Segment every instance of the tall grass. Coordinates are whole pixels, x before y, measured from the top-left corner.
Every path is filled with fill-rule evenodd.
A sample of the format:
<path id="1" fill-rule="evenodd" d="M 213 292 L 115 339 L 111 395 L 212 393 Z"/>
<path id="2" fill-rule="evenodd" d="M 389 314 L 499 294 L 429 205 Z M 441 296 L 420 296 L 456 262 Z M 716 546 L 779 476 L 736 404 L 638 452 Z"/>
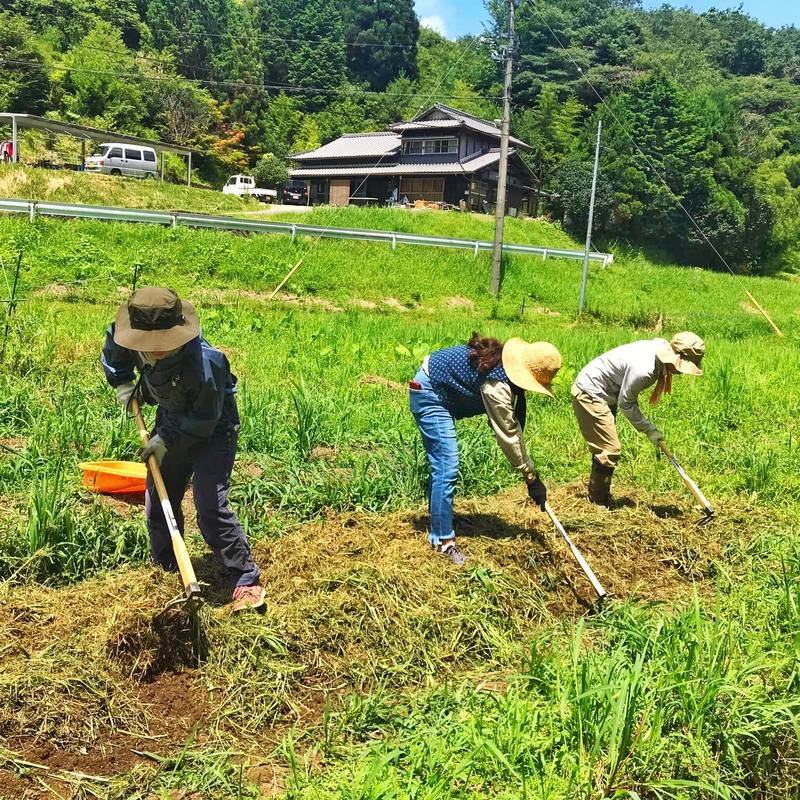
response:
<path id="1" fill-rule="evenodd" d="M 800 698 L 785 685 L 794 682 L 796 659 L 792 624 L 797 618 L 795 590 L 800 579 L 796 551 L 789 550 L 779 579 L 770 572 L 760 572 L 744 592 L 734 592 L 735 599 L 705 610 L 698 598 L 684 610 L 667 614 L 663 609 L 621 605 L 608 609 L 601 617 L 579 624 L 564 643 L 548 631 L 532 643 L 524 671 L 506 685 L 484 689 L 471 683 L 441 687 L 411 700 L 383 693 L 352 703 L 328 718 L 318 744 L 328 753 L 328 770 L 318 775 L 295 768 L 289 798 L 354 797 L 529 798 L 538 800 L 628 798 L 741 798 L 794 796 L 800 787 L 797 765 Z M 763 604 L 756 621 L 740 601 L 754 590 Z"/>

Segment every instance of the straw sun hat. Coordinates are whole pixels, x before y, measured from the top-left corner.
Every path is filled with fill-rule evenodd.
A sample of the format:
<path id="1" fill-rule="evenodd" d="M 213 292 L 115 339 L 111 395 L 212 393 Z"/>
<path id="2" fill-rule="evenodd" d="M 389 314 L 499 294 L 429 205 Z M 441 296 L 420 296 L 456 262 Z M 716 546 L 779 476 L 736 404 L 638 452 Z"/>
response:
<path id="1" fill-rule="evenodd" d="M 701 363 L 705 352 L 705 343 L 700 337 L 691 332 L 686 331 L 676 334 L 668 344 L 661 348 L 657 353 L 657 357 L 663 364 L 672 364 L 679 373 L 698 376 L 702 375 Z"/>
<path id="2" fill-rule="evenodd" d="M 142 352 L 167 351 L 180 347 L 200 335 L 199 321 L 193 305 L 187 301 L 182 302 L 173 290 L 161 287 L 146 286 L 139 289 L 132 294 L 127 302 L 120 306 L 115 320 L 114 341 L 125 348 Z"/>
<path id="3" fill-rule="evenodd" d="M 562 365 L 561 355 L 555 346 L 547 342 L 529 343 L 520 338 L 512 338 L 505 343 L 502 353 L 502 365 L 510 380 L 517 386 L 525 390 L 540 393 L 552 397 L 551 382 Z"/>

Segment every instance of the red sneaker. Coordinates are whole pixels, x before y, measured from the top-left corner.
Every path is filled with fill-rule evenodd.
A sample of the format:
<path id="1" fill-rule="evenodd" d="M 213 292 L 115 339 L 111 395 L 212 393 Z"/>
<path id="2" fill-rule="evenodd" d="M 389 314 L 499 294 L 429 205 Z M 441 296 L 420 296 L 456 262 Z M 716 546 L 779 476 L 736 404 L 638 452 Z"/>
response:
<path id="1" fill-rule="evenodd" d="M 265 592 L 264 588 L 258 585 L 251 585 L 247 586 L 238 586 L 234 589 L 232 599 L 233 603 L 232 612 L 239 612 L 251 609 L 260 609 L 264 606 L 265 598 Z"/>

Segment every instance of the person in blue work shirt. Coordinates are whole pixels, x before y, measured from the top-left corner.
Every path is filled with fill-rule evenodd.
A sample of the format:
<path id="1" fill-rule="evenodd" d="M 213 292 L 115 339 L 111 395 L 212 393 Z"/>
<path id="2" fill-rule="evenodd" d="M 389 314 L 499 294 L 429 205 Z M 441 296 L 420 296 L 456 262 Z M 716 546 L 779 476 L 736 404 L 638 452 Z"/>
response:
<path id="1" fill-rule="evenodd" d="M 552 344 L 545 342 L 528 343 L 515 337 L 505 343 L 473 333 L 467 344 L 438 350 L 425 357 L 423 364 L 410 384 L 410 408 L 421 433 L 430 466 L 429 493 L 430 526 L 429 541 L 432 547 L 460 566 L 467 559 L 457 545 L 453 525 L 453 502 L 459 467 L 458 451 L 454 420 L 486 414 L 501 449 L 513 468 L 519 472 L 527 484 L 529 496 L 544 512 L 547 492 L 526 449 L 524 438 L 526 407 L 525 390 L 552 397 L 551 382 L 561 366 L 561 355 Z"/>
<path id="2" fill-rule="evenodd" d="M 184 529 L 182 501 L 191 478 L 198 525 L 205 541 L 226 567 L 233 587 L 233 611 L 263 607 L 264 591 L 244 531 L 227 498 L 236 451 L 240 422 L 235 396 L 237 380 L 224 353 L 211 347 L 202 336 L 193 304 L 181 300 L 173 290 L 160 287 L 141 287 L 120 307 L 115 320 L 107 330 L 101 361 L 109 384 L 116 389 L 118 402 L 127 410 L 132 398 L 157 406 L 155 426 L 148 445 L 138 453 L 145 464 L 151 455 L 157 458 L 181 534 Z M 148 473 L 145 509 L 153 561 L 168 571 L 178 571 L 169 532 L 152 478 Z"/>

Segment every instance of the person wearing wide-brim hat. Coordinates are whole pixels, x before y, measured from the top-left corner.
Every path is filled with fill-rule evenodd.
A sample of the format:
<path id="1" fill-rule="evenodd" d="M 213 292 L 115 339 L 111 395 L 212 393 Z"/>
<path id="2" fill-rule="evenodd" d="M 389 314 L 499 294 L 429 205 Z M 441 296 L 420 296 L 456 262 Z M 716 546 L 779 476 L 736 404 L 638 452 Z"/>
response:
<path id="1" fill-rule="evenodd" d="M 227 498 L 236 451 L 240 423 L 235 396 L 237 381 L 224 354 L 204 341 L 195 308 L 170 289 L 159 287 L 143 287 L 134 292 L 118 311 L 114 323 L 108 328 L 101 359 L 108 382 L 116 389 L 118 402 L 127 410 L 132 398 L 157 406 L 155 426 L 148 444 L 138 455 L 145 463 L 152 454 L 158 461 L 180 532 L 185 528 L 181 504 L 191 478 L 198 525 L 206 542 L 227 568 L 233 590 L 233 610 L 263 607 L 264 598 L 259 569 L 253 560 L 244 531 Z M 152 478 L 149 473 L 145 507 L 153 560 L 164 569 L 177 571 L 170 535 Z"/>
<path id="2" fill-rule="evenodd" d="M 512 338 L 505 343 L 473 333 L 467 344 L 441 349 L 426 356 L 421 367 L 409 385 L 411 412 L 420 430 L 430 466 L 429 495 L 430 524 L 429 541 L 432 547 L 459 566 L 467 560 L 457 545 L 453 525 L 453 500 L 460 466 L 454 420 L 486 414 L 502 452 L 527 483 L 529 496 L 544 511 L 547 492 L 527 451 L 524 439 L 526 411 L 526 391 L 552 397 L 551 383 L 561 366 L 561 355 L 552 344 L 545 342 L 528 343 L 519 338 Z"/>
<path id="3" fill-rule="evenodd" d="M 640 392 L 655 385 L 649 404 L 656 405 L 663 395 L 671 392 L 673 376 L 679 374 L 702 376 L 701 362 L 705 352 L 705 342 L 692 332 L 680 332 L 669 342 L 661 338 L 638 341 L 617 347 L 596 358 L 581 370 L 572 387 L 572 403 L 581 433 L 588 444 L 592 459 L 588 490 L 589 500 L 599 505 L 611 506 L 611 484 L 614 471 L 621 455 L 621 448 L 616 426 L 616 414 L 618 408 L 637 430 L 646 435 L 657 449 L 665 436 L 641 411 L 638 400 Z"/>

